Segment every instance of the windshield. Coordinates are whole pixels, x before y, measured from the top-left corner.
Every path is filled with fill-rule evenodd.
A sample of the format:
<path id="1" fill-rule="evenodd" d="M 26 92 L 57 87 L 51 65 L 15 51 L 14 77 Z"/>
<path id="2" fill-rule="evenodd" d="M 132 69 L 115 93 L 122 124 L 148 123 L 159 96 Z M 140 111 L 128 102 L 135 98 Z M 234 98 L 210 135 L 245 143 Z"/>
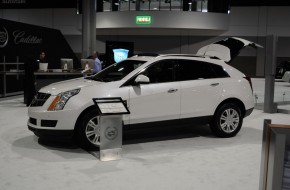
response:
<path id="1" fill-rule="evenodd" d="M 133 60 L 124 60 L 124 61 L 117 63 L 116 63 L 112 65 L 100 72 L 92 76 L 91 79 L 93 80 L 106 82 L 117 81 L 122 79 L 131 72 L 146 62 L 147 61 Z"/>

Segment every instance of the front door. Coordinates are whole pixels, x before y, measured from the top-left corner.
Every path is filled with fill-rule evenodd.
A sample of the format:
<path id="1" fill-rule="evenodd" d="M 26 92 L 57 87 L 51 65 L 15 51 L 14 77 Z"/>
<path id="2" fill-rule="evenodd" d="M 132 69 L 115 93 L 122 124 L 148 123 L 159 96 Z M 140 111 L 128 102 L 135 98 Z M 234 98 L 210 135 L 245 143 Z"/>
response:
<path id="1" fill-rule="evenodd" d="M 174 62 L 170 60 L 164 60 L 154 63 L 147 68 L 142 74 L 146 76 L 150 79 L 150 84 L 142 84 L 129 87 L 130 91 L 129 109 L 131 113 L 130 116 L 130 124 L 145 123 L 149 122 L 170 120 L 175 119 L 179 119 L 180 111 L 180 83 L 175 81 L 175 69 Z"/>

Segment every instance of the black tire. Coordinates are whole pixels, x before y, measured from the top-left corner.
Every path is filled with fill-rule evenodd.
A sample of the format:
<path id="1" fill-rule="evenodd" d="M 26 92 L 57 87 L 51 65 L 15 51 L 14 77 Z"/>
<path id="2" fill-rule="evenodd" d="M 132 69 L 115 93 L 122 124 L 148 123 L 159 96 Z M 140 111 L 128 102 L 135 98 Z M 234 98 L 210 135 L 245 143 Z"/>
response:
<path id="1" fill-rule="evenodd" d="M 100 137 L 100 128 L 98 125 L 98 118 L 99 118 L 98 114 L 96 110 L 91 110 L 86 113 L 83 116 L 80 120 L 80 122 L 79 122 L 75 132 L 76 132 L 75 136 L 78 145 L 86 150 L 95 150 L 99 149 Z"/>
<path id="2" fill-rule="evenodd" d="M 226 138 L 235 136 L 240 130 L 243 122 L 243 118 L 241 112 L 241 110 L 236 104 L 232 103 L 227 103 L 218 108 L 218 109 L 215 113 L 214 117 L 211 123 L 210 122 L 210 127 L 212 131 L 216 136 Z"/>

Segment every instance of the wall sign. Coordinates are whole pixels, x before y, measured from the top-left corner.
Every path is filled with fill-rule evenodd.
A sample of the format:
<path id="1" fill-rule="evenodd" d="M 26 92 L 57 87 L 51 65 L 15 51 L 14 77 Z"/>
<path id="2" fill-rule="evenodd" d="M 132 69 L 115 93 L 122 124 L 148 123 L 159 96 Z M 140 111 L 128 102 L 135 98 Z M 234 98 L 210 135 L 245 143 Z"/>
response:
<path id="1" fill-rule="evenodd" d="M 74 68 L 79 68 L 81 67 L 78 59 L 62 34 L 59 30 L 18 22 L 2 19 L 0 17 L 0 62 L 4 61 L 4 56 L 6 62 L 16 62 L 18 57 L 18 62 L 25 62 L 32 59 L 37 59 L 40 51 L 45 51 L 49 65 L 49 69 L 56 69 L 61 67 L 60 59 L 65 57 L 74 59 Z"/>
<path id="2" fill-rule="evenodd" d="M 25 9 L 44 8 L 76 8 L 78 0 L 36 0 L 0 0 L 0 5 L 1 9 Z"/>
<path id="3" fill-rule="evenodd" d="M 0 48 L 3 48 L 7 45 L 9 37 L 7 29 L 4 27 L 3 26 L 1 30 L 0 28 Z"/>
<path id="4" fill-rule="evenodd" d="M 139 25 L 150 25 L 152 20 L 151 17 L 152 16 L 136 16 L 136 24 Z"/>
<path id="5" fill-rule="evenodd" d="M 7 32 L 9 31 L 4 27 L 2 27 L 2 31 L 0 28 L 0 48 L 4 48 L 7 44 L 9 39 L 16 45 L 23 43 L 24 44 L 41 44 L 43 40 L 42 37 L 40 37 L 36 35 L 32 35 L 23 30 L 16 30 Z M 9 37 L 9 33 L 11 34 Z"/>
<path id="6" fill-rule="evenodd" d="M 2 0 L 2 4 L 25 4 L 26 2 L 26 0 Z"/>

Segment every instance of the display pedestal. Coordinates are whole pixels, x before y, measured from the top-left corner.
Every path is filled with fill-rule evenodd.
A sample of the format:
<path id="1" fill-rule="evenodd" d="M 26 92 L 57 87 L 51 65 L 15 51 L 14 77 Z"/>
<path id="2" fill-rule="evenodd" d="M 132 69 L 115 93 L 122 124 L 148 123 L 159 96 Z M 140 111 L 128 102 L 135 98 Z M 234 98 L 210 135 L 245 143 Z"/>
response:
<path id="1" fill-rule="evenodd" d="M 100 159 L 101 161 L 105 161 L 116 160 L 121 159 L 122 143 L 122 115 L 114 115 L 108 116 L 100 116 L 100 124 L 101 128 L 100 133 Z"/>
<path id="2" fill-rule="evenodd" d="M 109 161 L 121 159 L 122 144 L 123 128 L 123 114 L 128 114 L 130 113 L 126 106 L 121 98 L 97 98 L 93 100 L 99 113 L 100 136 L 100 148 L 99 159 L 102 161 Z"/>

